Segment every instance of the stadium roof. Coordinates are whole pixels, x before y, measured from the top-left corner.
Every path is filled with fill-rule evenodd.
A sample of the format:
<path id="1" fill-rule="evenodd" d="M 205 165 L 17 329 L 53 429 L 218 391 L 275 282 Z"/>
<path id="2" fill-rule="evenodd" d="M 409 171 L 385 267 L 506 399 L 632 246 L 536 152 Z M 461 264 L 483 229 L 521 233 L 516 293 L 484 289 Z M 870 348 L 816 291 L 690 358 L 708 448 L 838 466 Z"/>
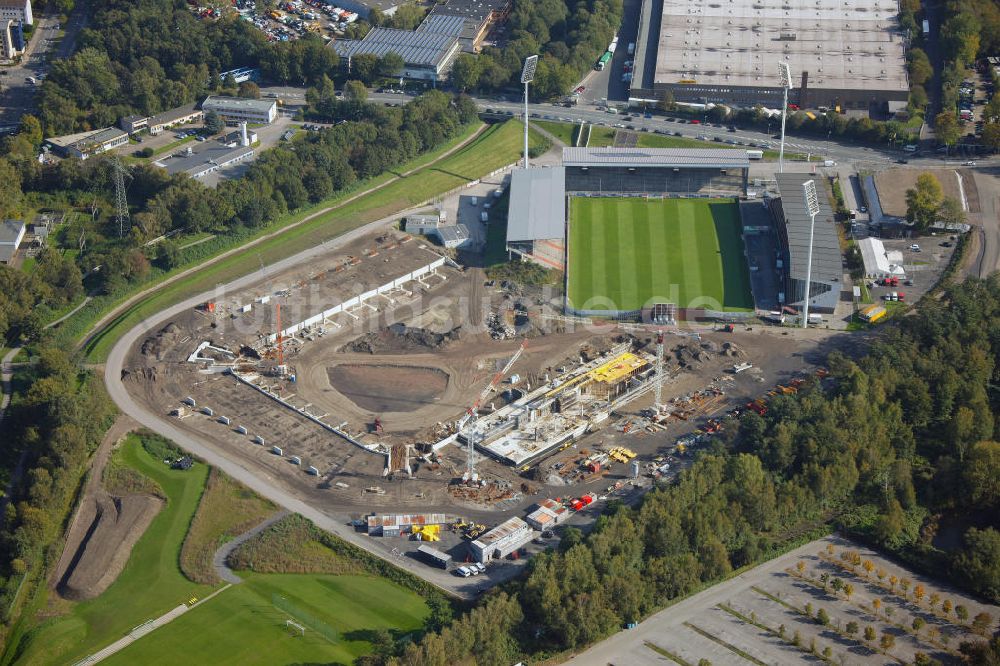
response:
<path id="1" fill-rule="evenodd" d="M 654 79 L 656 83 L 685 83 L 779 88 L 777 62 L 783 59 L 790 65 L 793 88 L 799 88 L 802 72 L 808 72 L 807 88 L 866 90 L 908 90 L 904 53 L 905 39 L 898 22 L 899 3 L 895 0 L 841 0 L 837 2 L 817 2 L 813 0 L 731 0 L 725 3 L 706 3 L 701 0 L 663 0 L 662 17 L 660 21 Z"/>
<path id="2" fill-rule="evenodd" d="M 792 279 L 805 280 L 810 230 L 810 217 L 804 203 L 803 182 L 817 178 L 809 174 L 793 173 L 782 173 L 775 176 L 781 198 L 781 206 L 785 219 L 789 249 L 789 273 Z M 813 246 L 812 277 L 813 282 L 824 282 L 841 281 L 843 274 L 840 246 L 836 228 L 835 216 L 821 180 L 816 181 L 820 212 L 816 217 Z"/>
<path id="3" fill-rule="evenodd" d="M 641 148 L 623 148 L 611 147 L 595 148 L 565 147 L 563 151 L 563 166 L 584 167 L 601 166 L 636 167 L 699 168 L 749 168 L 749 160 L 746 151 L 731 149 Z"/>
<path id="4" fill-rule="evenodd" d="M 361 40 L 335 40 L 331 44 L 340 56 L 350 58 L 359 54 L 370 54 L 381 57 L 391 52 L 398 53 L 407 65 L 436 68 L 446 59 L 457 44 L 458 38 L 453 34 L 441 33 L 424 30 L 411 31 L 387 28 L 374 28 Z"/>
<path id="5" fill-rule="evenodd" d="M 536 167 L 527 169 L 520 168 L 513 171 L 511 181 L 507 231 L 507 243 L 562 238 L 565 232 L 565 170 L 561 167 Z"/>

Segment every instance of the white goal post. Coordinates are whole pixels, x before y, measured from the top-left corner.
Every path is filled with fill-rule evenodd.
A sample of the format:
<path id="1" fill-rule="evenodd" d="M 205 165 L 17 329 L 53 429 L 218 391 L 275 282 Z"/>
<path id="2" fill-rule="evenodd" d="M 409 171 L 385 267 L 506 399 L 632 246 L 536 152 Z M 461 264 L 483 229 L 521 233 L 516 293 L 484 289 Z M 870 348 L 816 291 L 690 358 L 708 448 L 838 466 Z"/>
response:
<path id="1" fill-rule="evenodd" d="M 305 627 L 302 625 L 290 619 L 287 619 L 285 625 L 286 623 L 286 629 L 293 631 L 297 630 L 303 637 L 305 633 Z"/>

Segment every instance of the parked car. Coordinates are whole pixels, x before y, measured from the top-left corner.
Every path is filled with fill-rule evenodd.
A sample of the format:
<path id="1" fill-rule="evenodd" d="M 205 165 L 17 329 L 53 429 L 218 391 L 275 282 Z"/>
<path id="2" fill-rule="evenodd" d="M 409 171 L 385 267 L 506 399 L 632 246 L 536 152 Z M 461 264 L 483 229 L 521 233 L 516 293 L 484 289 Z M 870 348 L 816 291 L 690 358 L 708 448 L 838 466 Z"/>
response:
<path id="1" fill-rule="evenodd" d="M 910 245 L 909 250 L 913 252 L 920 252 L 921 248 L 919 244 L 914 243 Z"/>

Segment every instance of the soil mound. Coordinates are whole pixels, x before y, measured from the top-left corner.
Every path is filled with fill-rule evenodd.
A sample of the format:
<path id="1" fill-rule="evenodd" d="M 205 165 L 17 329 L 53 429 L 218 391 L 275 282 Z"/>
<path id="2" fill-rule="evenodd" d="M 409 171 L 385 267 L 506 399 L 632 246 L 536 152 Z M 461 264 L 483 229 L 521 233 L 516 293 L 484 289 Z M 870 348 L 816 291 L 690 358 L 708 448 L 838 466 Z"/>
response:
<path id="1" fill-rule="evenodd" d="M 72 600 L 83 600 L 97 597 L 118 577 L 127 562 L 133 547 L 165 503 L 160 498 L 147 495 L 129 495 L 118 498 L 103 493 L 86 498 L 67 541 L 67 547 L 59 564 L 57 590 L 62 597 Z M 79 542 L 75 550 L 68 545 Z"/>
<path id="2" fill-rule="evenodd" d="M 172 346 L 180 334 L 180 328 L 175 324 L 170 322 L 155 335 L 148 337 L 143 343 L 140 349 L 141 354 L 146 357 L 154 357 L 158 360 L 163 360 L 163 355 L 166 350 Z"/>
<path id="3" fill-rule="evenodd" d="M 377 332 L 368 333 L 344 346 L 340 351 L 345 352 L 377 354 L 392 353 L 405 353 L 433 349 L 437 350 L 460 338 L 460 331 L 458 327 L 444 333 L 437 333 L 419 328 L 412 328 L 402 324 L 394 324 Z"/>

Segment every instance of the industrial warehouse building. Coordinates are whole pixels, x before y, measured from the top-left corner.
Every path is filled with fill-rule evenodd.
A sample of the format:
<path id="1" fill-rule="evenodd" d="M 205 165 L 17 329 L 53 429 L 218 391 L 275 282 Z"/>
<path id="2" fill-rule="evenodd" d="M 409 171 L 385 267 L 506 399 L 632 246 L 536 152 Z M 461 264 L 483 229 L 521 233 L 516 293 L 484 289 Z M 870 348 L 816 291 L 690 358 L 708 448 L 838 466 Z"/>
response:
<path id="1" fill-rule="evenodd" d="M 74 157 L 82 159 L 128 144 L 130 134 L 118 128 L 110 127 L 101 129 L 58 137 L 52 137 L 45 139 L 44 144 L 51 148 L 57 154 L 63 157 Z"/>
<path id="2" fill-rule="evenodd" d="M 563 522 L 571 515 L 569 509 L 560 503 L 552 499 L 544 499 L 539 502 L 536 509 L 527 515 L 526 522 L 533 528 L 539 531 L 550 530 Z"/>
<path id="3" fill-rule="evenodd" d="M 13 259 L 25 235 L 25 223 L 21 220 L 15 220 L 7 219 L 0 222 L 0 264 L 9 264 Z"/>
<path id="4" fill-rule="evenodd" d="M 836 3 L 819 3 L 808 0 L 733 0 L 723 3 L 705 3 L 698 0 L 643 0 L 630 101 L 661 100 L 669 94 L 678 102 L 720 103 L 747 107 L 758 105 L 781 109 L 782 91 L 777 62 L 787 61 L 791 72 L 790 102 L 803 108 L 868 109 L 874 106 L 895 110 L 904 107 L 909 96 L 905 57 L 905 37 L 897 20 L 899 6 L 897 0 L 846 0 Z"/>
<path id="5" fill-rule="evenodd" d="M 779 256 L 776 266 L 783 276 L 784 290 L 784 304 L 799 307 L 804 305 L 806 294 L 805 286 L 811 221 L 805 202 L 803 184 L 815 175 L 784 173 L 775 175 L 780 197 L 771 200 L 769 205 L 776 222 L 779 240 Z M 816 186 L 819 203 L 819 212 L 815 219 L 810 296 L 810 311 L 832 313 L 839 299 L 843 283 L 843 269 L 835 216 L 823 183 L 817 179 Z"/>
<path id="6" fill-rule="evenodd" d="M 519 517 L 512 517 L 484 534 L 470 543 L 471 555 L 477 562 L 484 563 L 494 560 L 502 559 L 520 548 L 532 540 L 534 533 L 530 526 Z"/>
<path id="7" fill-rule="evenodd" d="M 196 104 L 189 104 L 184 106 L 175 108 L 150 117 L 146 123 L 147 129 L 151 135 L 156 135 L 166 130 L 176 126 L 197 122 L 201 120 L 204 114 L 202 110 L 196 108 Z"/>
<path id="8" fill-rule="evenodd" d="M 563 167 L 545 167 L 541 168 L 515 169 L 512 174 L 506 241 L 507 251 L 547 267 L 561 270 L 565 269 L 566 206 L 565 183 L 565 171 Z"/>
<path id="9" fill-rule="evenodd" d="M 693 196 L 712 197 L 742 196 L 746 191 L 749 163 L 746 151 L 727 149 L 637 148 L 606 147 L 602 148 L 571 148 L 562 150 L 566 192 L 597 195 L 651 195 L 677 197 Z"/>
<path id="10" fill-rule="evenodd" d="M 436 82 L 445 80 L 456 56 L 463 51 L 473 53 L 478 52 L 491 26 L 507 19 L 512 7 L 512 0 L 450 0 L 442 4 L 434 4 L 424 21 L 413 31 L 388 28 L 372 28 L 362 40 L 336 39 L 329 44 L 341 56 L 343 64 L 350 73 L 352 58 L 365 53 L 380 57 L 393 52 L 403 58 L 404 68 L 400 75 L 406 78 Z"/>
<path id="11" fill-rule="evenodd" d="M 241 122 L 246 122 L 256 124 L 270 124 L 277 117 L 277 102 L 273 100 L 262 100 L 223 96 L 208 96 L 202 104 L 202 112 L 215 111 L 227 124 L 235 125 Z"/>

